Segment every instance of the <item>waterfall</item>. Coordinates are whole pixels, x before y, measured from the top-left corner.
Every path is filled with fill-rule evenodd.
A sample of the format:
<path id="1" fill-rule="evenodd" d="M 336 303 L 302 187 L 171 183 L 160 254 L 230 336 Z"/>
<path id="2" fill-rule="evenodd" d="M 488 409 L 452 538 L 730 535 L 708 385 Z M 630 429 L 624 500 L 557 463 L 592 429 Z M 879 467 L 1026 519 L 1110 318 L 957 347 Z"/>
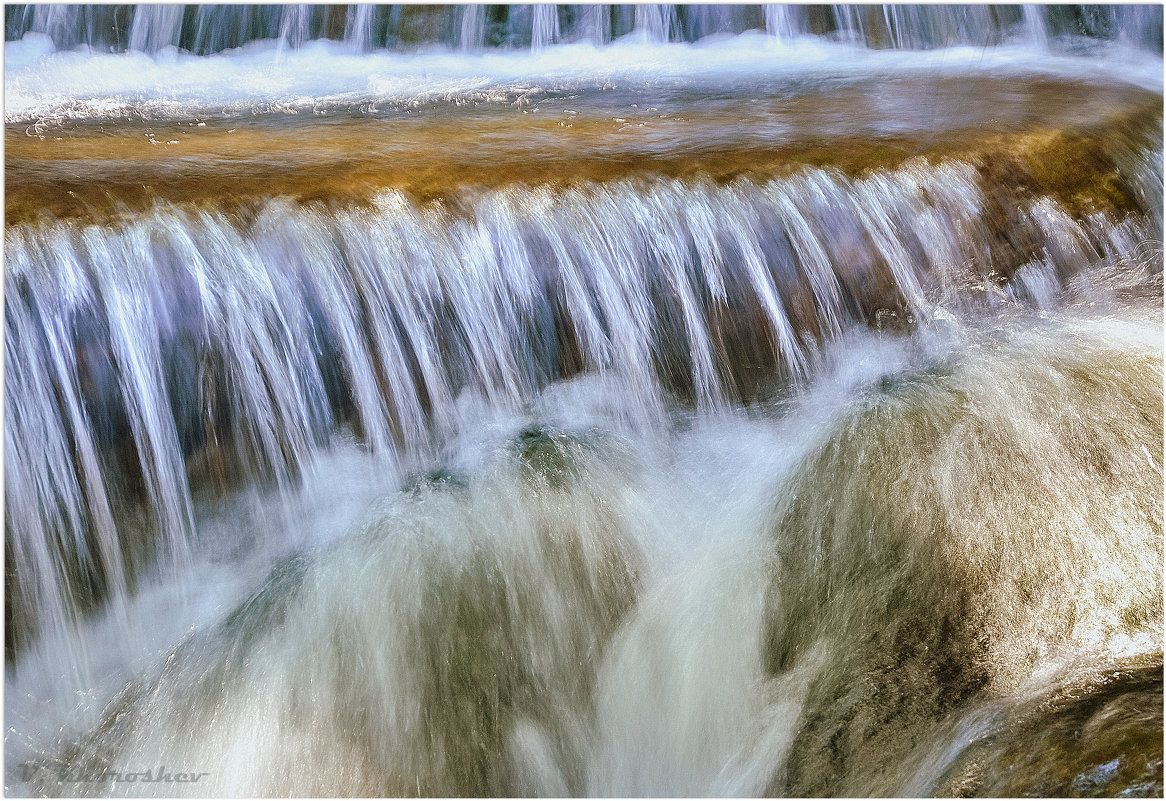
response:
<path id="1" fill-rule="evenodd" d="M 831 6 L 834 20 L 835 29 L 840 37 L 844 40 L 864 41 L 866 37 L 864 19 L 867 8 L 862 6 L 836 4 Z"/>
<path id="2" fill-rule="evenodd" d="M 281 15 L 279 37 L 281 46 L 299 47 L 311 38 L 310 34 L 312 7 L 305 5 L 292 5 Z"/>
<path id="3" fill-rule="evenodd" d="M 635 30 L 645 37 L 647 41 L 660 42 L 670 41 L 676 22 L 675 7 L 670 5 L 656 4 L 644 4 L 635 7 Z"/>
<path id="4" fill-rule="evenodd" d="M 602 5 L 587 5 L 581 7 L 581 11 L 576 28 L 576 33 L 580 39 L 600 45 L 610 42 L 612 35 L 611 13 L 608 6 Z"/>
<path id="5" fill-rule="evenodd" d="M 746 28 L 755 27 L 755 20 L 745 21 L 746 12 L 753 10 L 748 7 L 736 7 L 724 5 L 695 5 L 677 6 L 677 14 L 685 41 L 696 41 L 708 36 L 718 34 L 735 34 Z"/>
<path id="6" fill-rule="evenodd" d="M 176 5 L 162 5 L 160 6 L 143 6 L 135 11 L 129 35 L 128 49 L 143 52 L 156 52 L 164 47 L 179 46 L 184 8 Z"/>
<path id="7" fill-rule="evenodd" d="M 357 52 L 366 52 L 373 49 L 373 20 L 376 10 L 375 6 L 368 4 L 359 4 L 349 7 L 345 22 L 344 41 L 349 42 Z"/>
<path id="8" fill-rule="evenodd" d="M 480 50 L 484 44 L 485 15 L 483 7 L 479 5 L 465 5 L 462 10 L 462 17 L 460 23 L 458 42 L 459 49 L 466 51 L 473 51 Z"/>
<path id="9" fill-rule="evenodd" d="M 532 12 L 531 49 L 539 50 L 557 41 L 560 34 L 557 7 L 553 5 L 534 5 Z"/>
<path id="10" fill-rule="evenodd" d="M 605 44 L 634 30 L 654 42 L 695 41 L 714 34 L 736 34 L 760 28 L 779 38 L 807 34 L 812 26 L 817 35 L 856 41 L 872 48 L 923 49 L 961 44 L 984 47 L 1001 43 L 1018 23 L 1029 43 L 1038 48 L 1051 37 L 1070 35 L 1122 41 L 1134 47 L 1161 53 L 1161 10 L 1153 6 L 1037 6 L 833 5 L 826 16 L 806 6 L 679 5 L 655 4 L 631 6 L 587 5 L 449 6 L 434 11 L 399 5 L 381 6 L 362 4 L 339 7 L 300 5 L 146 5 L 142 6 L 14 5 L 5 8 L 6 40 L 18 40 L 29 32 L 48 35 L 58 49 L 69 50 L 81 45 L 116 52 L 128 49 L 150 53 L 171 45 L 201 56 L 234 48 L 256 40 L 277 39 L 287 48 L 297 49 L 313 39 L 342 38 L 362 52 L 382 48 L 410 50 L 421 44 L 453 44 L 462 49 L 533 46 L 536 50 L 554 43 L 582 40 Z M 507 35 L 486 32 L 493 24 L 507 30 Z"/>
<path id="11" fill-rule="evenodd" d="M 765 6 L 765 20 L 767 33 L 781 41 L 787 42 L 802 33 L 797 17 L 797 9 L 793 6 L 781 4 L 770 4 Z"/>
<path id="12" fill-rule="evenodd" d="M 137 455 L 123 469 L 140 472 L 164 542 L 178 554 L 190 528 L 190 492 L 184 461 L 209 459 L 218 469 L 288 480 L 327 428 L 349 408 L 372 452 L 413 463 L 430 455 L 433 432 L 449 431 L 455 397 L 469 387 L 502 407 L 519 404 L 544 383 L 585 369 L 626 377 L 641 415 L 659 415 L 667 392 L 689 393 L 700 410 L 715 410 L 736 396 L 757 391 L 749 368 L 800 377 L 806 369 L 805 331 L 836 334 L 861 319 L 896 313 L 924 319 L 936 312 L 928 296 L 991 270 L 986 243 L 958 232 L 984 231 L 985 199 L 968 169 L 914 167 L 854 182 L 815 170 L 791 180 L 689 188 L 660 182 L 646 195 L 626 184 L 569 191 L 558 204 L 544 192 L 501 191 L 474 201 L 473 222 L 384 195 L 375 212 L 333 215 L 273 205 L 242 230 L 220 216 L 163 210 L 122 231 L 90 226 L 26 227 L 6 243 L 8 305 L 25 316 L 9 318 L 7 340 L 28 347 L 40 337 L 84 329 L 108 332 L 87 345 L 85 386 L 60 346 L 15 362 L 40 365 L 39 393 L 62 395 L 74 411 L 55 425 L 21 415 L 44 404 L 10 395 L 8 432 L 22 444 L 52 432 L 58 457 L 27 476 L 13 464 L 8 475 L 37 487 L 44 510 L 70 509 L 75 529 L 89 526 L 85 510 L 109 504 L 94 467 L 86 473 L 87 503 L 64 455 L 74 451 L 89 465 L 102 434 L 81 411 L 99 403 L 123 410 Z M 1070 274 L 1100 257 L 1121 256 L 1101 234 L 1115 223 L 1102 217 L 1084 228 L 1053 207 L 1030 211 L 1030 231 Z M 48 565 L 16 563 L 19 581 L 51 594 L 64 584 Z M 99 558 L 79 549 L 71 557 L 116 574 L 126 569 L 107 545 Z M 58 283 L 31 282 L 38 253 L 52 254 Z M 35 515 L 17 531 L 22 540 L 64 525 Z M 93 384 L 96 375 L 120 375 L 117 385 Z M 9 392 L 26 381 L 15 371 Z M 172 372 L 181 356 L 186 374 Z M 1134 238 L 1159 236 L 1148 228 Z M 92 525 L 108 527 L 107 513 Z"/>
<path id="13" fill-rule="evenodd" d="M 1151 5 L 1112 6 L 1108 13 L 1113 16 L 1112 29 L 1117 31 L 1117 39 L 1132 46 L 1160 52 L 1163 44 L 1163 29 L 1162 18 L 1155 6 Z"/>
<path id="14" fill-rule="evenodd" d="M 1036 5 L 1024 4 L 1022 8 L 1025 32 L 1030 43 L 1039 50 L 1047 50 L 1049 45 L 1047 26 L 1044 7 Z"/>
<path id="15" fill-rule="evenodd" d="M 805 797 L 1162 795 L 1163 665 L 1163 215 L 1161 6 L 671 5 L 5 6 L 5 792 L 33 796 L 686 796 Z"/>

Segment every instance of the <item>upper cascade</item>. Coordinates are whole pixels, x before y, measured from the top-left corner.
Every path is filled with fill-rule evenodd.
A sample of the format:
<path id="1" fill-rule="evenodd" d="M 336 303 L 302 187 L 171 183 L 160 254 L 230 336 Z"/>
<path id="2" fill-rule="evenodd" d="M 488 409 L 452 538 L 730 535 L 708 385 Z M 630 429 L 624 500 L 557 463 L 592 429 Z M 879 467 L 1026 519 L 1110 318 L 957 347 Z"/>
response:
<path id="1" fill-rule="evenodd" d="M 981 47 L 1016 42 L 1038 50 L 1054 50 L 1082 40 L 1109 40 L 1161 54 L 1163 50 L 1163 13 L 1161 5 L 821 5 L 373 5 L 5 5 L 5 38 L 12 42 L 31 32 L 49 36 L 59 51 L 85 46 L 99 51 L 152 53 L 170 47 L 204 56 L 262 40 L 275 40 L 281 48 L 298 48 L 311 41 L 326 39 L 348 43 L 356 53 L 378 50 L 406 51 L 435 46 L 470 52 L 485 49 L 541 49 L 558 43 L 587 42 L 600 46 L 627 35 L 650 42 L 693 42 L 712 35 L 734 35 L 756 29 L 785 42 L 803 35 L 856 43 L 869 48 L 914 50 L 965 45 Z"/>

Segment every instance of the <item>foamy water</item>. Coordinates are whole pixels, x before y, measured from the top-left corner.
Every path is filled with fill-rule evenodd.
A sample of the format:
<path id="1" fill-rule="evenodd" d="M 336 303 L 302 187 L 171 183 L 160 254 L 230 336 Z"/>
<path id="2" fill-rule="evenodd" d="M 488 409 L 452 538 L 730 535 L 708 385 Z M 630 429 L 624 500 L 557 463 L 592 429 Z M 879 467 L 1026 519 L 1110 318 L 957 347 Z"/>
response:
<path id="1" fill-rule="evenodd" d="M 683 88 L 701 93 L 778 82 L 790 91 L 823 82 L 912 75 L 1048 75 L 1078 80 L 1128 83 L 1160 92 L 1163 82 L 1160 57 L 1113 43 L 1092 45 L 1093 55 L 1077 57 L 1035 53 L 1026 46 L 956 47 L 931 51 L 874 50 L 805 36 L 786 43 L 756 31 L 692 44 L 643 42 L 632 36 L 610 45 L 564 44 L 534 52 L 490 51 L 475 53 L 437 49 L 415 54 L 380 52 L 359 55 L 340 42 L 314 41 L 292 51 L 266 40 L 211 56 L 191 56 L 170 48 L 158 53 L 96 53 L 83 46 L 72 52 L 57 52 L 47 35 L 31 33 L 5 46 L 5 118 L 8 123 L 133 116 L 166 119 L 259 113 L 305 113 L 341 109 L 373 110 L 379 105 L 403 106 L 433 102 L 517 103 L 549 93 L 572 93 L 618 89 Z"/>

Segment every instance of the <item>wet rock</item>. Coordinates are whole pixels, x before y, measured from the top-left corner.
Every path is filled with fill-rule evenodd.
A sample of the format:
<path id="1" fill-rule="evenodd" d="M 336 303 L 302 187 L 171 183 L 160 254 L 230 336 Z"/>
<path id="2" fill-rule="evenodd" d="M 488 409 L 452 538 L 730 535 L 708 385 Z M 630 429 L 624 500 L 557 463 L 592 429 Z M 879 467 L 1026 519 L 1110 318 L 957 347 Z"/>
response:
<path id="1" fill-rule="evenodd" d="M 1156 797 L 1163 792 L 1162 736 L 1163 672 L 1161 664 L 1128 665 L 1081 682 L 1073 682 L 1013 709 L 991 733 L 979 739 L 962 751 L 931 792 L 937 796 L 990 797 Z"/>
<path id="2" fill-rule="evenodd" d="M 1081 339 L 1071 345 L 997 342 L 986 353 L 966 352 L 961 363 L 884 380 L 796 472 L 775 510 L 774 564 L 764 628 L 764 661 L 774 677 L 793 671 L 824 649 L 830 655 L 810 689 L 788 758 L 767 791 L 776 795 L 825 796 L 899 793 L 908 756 L 940 733 L 943 719 L 982 700 L 1011 692 L 1037 665 L 1040 653 L 1107 637 L 1146 636 L 1162 629 L 1161 570 L 1160 466 L 1147 466 L 1139 441 L 1161 442 L 1161 375 L 1152 356 L 1093 352 Z M 1074 778 L 1118 791 L 1105 772 L 1086 772 L 1122 756 L 1120 749 L 1073 756 L 1061 785 L 1032 784 L 1035 795 L 1066 795 Z M 1004 763 L 954 779 L 950 792 L 975 793 L 1001 779 Z M 1161 747 L 1161 704 L 1147 703 L 1157 717 L 1156 747 L 1139 746 L 1135 775 L 1121 773 L 1128 786 L 1145 781 L 1139 772 Z M 1034 349 L 1053 372 L 1040 375 L 1021 366 Z M 1021 794 L 1021 785 L 1002 784 L 1002 795 Z"/>
<path id="3" fill-rule="evenodd" d="M 466 477 L 446 467 L 436 467 L 426 472 L 414 474 L 406 479 L 403 483 L 403 492 L 416 493 L 426 490 L 456 490 L 465 489 L 468 485 Z"/>
<path id="4" fill-rule="evenodd" d="M 522 430 L 513 441 L 514 452 L 522 467 L 523 473 L 531 480 L 545 484 L 553 489 L 562 490 L 581 475 L 579 462 L 593 446 L 592 435 L 576 435 L 560 430 L 539 425 L 532 425 Z"/>

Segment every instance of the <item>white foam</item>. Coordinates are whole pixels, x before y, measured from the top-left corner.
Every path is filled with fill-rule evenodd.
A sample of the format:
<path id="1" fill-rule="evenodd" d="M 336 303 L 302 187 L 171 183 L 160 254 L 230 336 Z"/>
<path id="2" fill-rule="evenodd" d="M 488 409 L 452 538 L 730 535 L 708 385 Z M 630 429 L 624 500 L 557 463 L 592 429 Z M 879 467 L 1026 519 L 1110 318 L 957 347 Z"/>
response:
<path id="1" fill-rule="evenodd" d="M 959 47 L 928 51 L 873 50 L 805 36 L 787 43 L 754 31 L 732 37 L 709 37 L 696 44 L 658 44 L 631 35 L 603 48 L 585 43 L 560 45 L 533 52 L 491 51 L 477 54 L 434 48 L 410 54 L 386 52 L 356 54 L 345 44 L 320 39 L 295 50 L 281 49 L 276 41 L 262 41 L 211 56 L 193 56 L 169 47 L 156 54 L 92 52 L 88 47 L 57 53 L 46 35 L 30 33 L 5 45 L 5 120 L 10 123 L 60 119 L 111 118 L 138 113 L 148 118 L 182 119 L 207 115 L 270 112 L 302 113 L 329 107 L 375 108 L 379 104 L 407 104 L 437 101 L 512 102 L 548 91 L 673 88 L 714 89 L 762 82 L 771 91 L 774 81 L 793 84 L 822 79 L 856 79 L 903 74 L 1008 75 L 1054 75 L 1071 79 L 1127 83 L 1160 92 L 1163 85 L 1162 58 L 1114 44 L 1096 47 L 1090 56 L 1057 56 L 1014 45 L 991 48 Z"/>

